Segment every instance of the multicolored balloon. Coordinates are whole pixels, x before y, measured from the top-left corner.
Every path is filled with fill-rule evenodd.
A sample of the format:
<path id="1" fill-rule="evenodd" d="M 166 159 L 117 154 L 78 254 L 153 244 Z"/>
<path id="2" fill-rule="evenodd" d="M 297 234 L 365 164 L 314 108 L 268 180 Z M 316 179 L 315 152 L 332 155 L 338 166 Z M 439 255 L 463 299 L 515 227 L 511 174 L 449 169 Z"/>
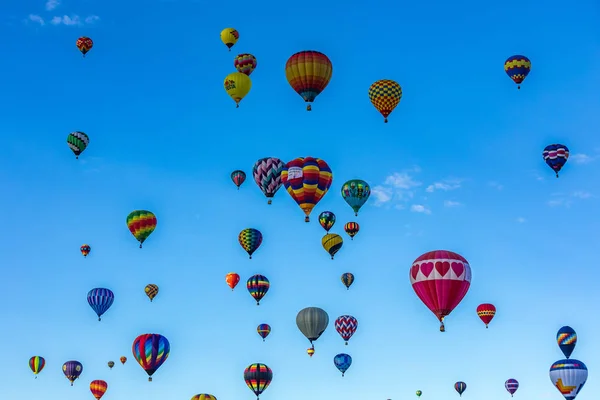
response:
<path id="1" fill-rule="evenodd" d="M 234 66 L 237 70 L 239 72 L 250 76 L 255 69 L 257 65 L 257 59 L 251 54 L 243 53 L 245 54 L 240 54 L 234 58 Z"/>
<path id="2" fill-rule="evenodd" d="M 549 375 L 551 380 L 554 385 L 565 398 L 567 400 L 574 400 L 587 381 L 588 373 L 586 365 L 581 361 L 573 359 L 564 359 L 555 362 L 550 368 Z"/>
<path id="3" fill-rule="evenodd" d="M 444 319 L 460 302 L 466 294 L 470 286 L 471 276 L 471 269 L 467 260 L 459 254 L 444 250 L 437 250 L 423 254 L 414 261 L 409 273 L 409 277 L 414 291 L 421 300 L 436 316 L 440 322 L 440 331 L 445 332 Z"/>
<path id="4" fill-rule="evenodd" d="M 462 396 L 467 387 L 466 383 L 459 381 L 460 382 L 456 382 L 454 385 L 455 390 L 458 392 L 460 397 Z"/>
<path id="5" fill-rule="evenodd" d="M 336 234 L 331 234 L 329 233 L 322 237 L 322 245 L 325 250 L 330 254 L 332 260 L 334 259 L 334 255 L 342 248 L 343 244 L 343 240 L 341 236 Z"/>
<path id="6" fill-rule="evenodd" d="M 111 369 L 114 367 L 115 363 L 114 361 L 110 361 L 108 362 L 107 363 L 107 364 L 110 370 Z"/>
<path id="7" fill-rule="evenodd" d="M 344 230 L 350 237 L 352 241 L 354 237 L 358 232 L 359 232 L 360 228 L 359 224 L 355 222 L 349 222 L 344 225 Z"/>
<path id="8" fill-rule="evenodd" d="M 74 131 L 69 134 L 67 138 L 67 143 L 69 147 L 75 155 L 77 160 L 82 152 L 86 149 L 89 143 L 89 139 L 88 135 L 83 132 L 79 131 Z"/>
<path id="9" fill-rule="evenodd" d="M 228 75 L 224 80 L 224 88 L 228 95 L 234 100 L 236 104 L 236 108 L 239 108 L 239 104 L 244 97 L 248 94 L 252 86 L 252 82 L 248 75 L 240 72 L 235 72 Z"/>
<path id="10" fill-rule="evenodd" d="M 190 399 L 193 400 L 217 400 L 217 399 L 214 395 L 208 394 L 197 394 Z"/>
<path id="11" fill-rule="evenodd" d="M 334 213 L 330 211 L 324 211 L 319 214 L 318 220 L 319 218 L 319 220 L 320 225 L 326 230 L 327 233 L 333 227 L 336 221 L 336 217 Z"/>
<path id="12" fill-rule="evenodd" d="M 170 344 L 166 337 L 159 334 L 142 334 L 135 339 L 132 346 L 132 352 L 135 359 L 148 375 L 148 381 L 152 382 L 152 376 L 163 364 L 167 359 L 170 353 Z"/>
<path id="13" fill-rule="evenodd" d="M 518 380 L 510 378 L 512 379 L 508 379 L 505 383 L 505 388 L 511 395 L 512 398 L 514 394 L 517 390 L 519 386 Z"/>
<path id="14" fill-rule="evenodd" d="M 333 178 L 331 170 L 326 162 L 322 159 L 310 157 L 301 157 L 288 162 L 284 167 L 281 173 L 282 182 L 287 191 L 296 202 L 306 215 L 305 222 L 309 222 L 309 216 L 313 209 L 328 191 L 332 183 Z"/>
<path id="15" fill-rule="evenodd" d="M 257 397 L 257 400 L 259 400 L 259 396 L 267 389 L 270 384 L 272 380 L 273 376 L 272 370 L 266 365 L 261 363 L 255 363 L 250 365 L 245 369 L 244 374 L 244 379 L 249 389 L 253 391 Z"/>
<path id="16" fill-rule="evenodd" d="M 271 329 L 270 325 L 266 324 L 261 324 L 257 326 L 257 332 L 262 338 L 264 343 L 266 337 L 270 334 L 271 330 Z"/>
<path id="17" fill-rule="evenodd" d="M 488 328 L 488 325 L 494 317 L 496 313 L 496 309 L 494 305 L 489 303 L 483 303 L 485 304 L 480 304 L 477 308 L 477 314 L 479 317 L 484 323 L 486 328 Z"/>
<path id="18" fill-rule="evenodd" d="M 308 353 L 309 357 L 312 357 L 313 356 L 315 352 L 314 347 L 311 347 L 307 349 L 307 355 Z"/>
<path id="19" fill-rule="evenodd" d="M 252 297 L 256 300 L 258 306 L 261 299 L 265 296 L 268 291 L 270 287 L 270 283 L 266 276 L 258 274 L 251 276 L 247 281 L 247 288 Z"/>
<path id="20" fill-rule="evenodd" d="M 90 390 L 95 398 L 98 400 L 100 400 L 106 392 L 108 387 L 108 385 L 106 381 L 102 380 L 95 380 L 90 383 Z"/>
<path id="21" fill-rule="evenodd" d="M 146 295 L 147 295 L 152 303 L 153 299 L 154 298 L 155 298 L 159 291 L 159 287 L 155 284 L 150 284 L 146 285 L 144 290 Z"/>
<path id="22" fill-rule="evenodd" d="M 400 102 L 402 95 L 402 88 L 398 83 L 392 80 L 385 79 L 374 82 L 369 89 L 369 98 L 374 107 L 381 113 L 384 118 L 384 123 L 388 123 L 388 117 Z"/>
<path id="23" fill-rule="evenodd" d="M 243 249 L 248 253 L 250 259 L 252 259 L 252 255 L 260 246 L 263 240 L 262 234 L 259 230 L 252 228 L 246 228 L 241 231 L 238 236 L 238 240 Z"/>
<path id="24" fill-rule="evenodd" d="M 551 144 L 546 146 L 543 152 L 543 157 L 547 165 L 555 171 L 557 179 L 559 176 L 559 172 L 566 163 L 568 159 L 569 155 L 569 150 L 566 145 L 558 144 Z"/>
<path id="25" fill-rule="evenodd" d="M 282 184 L 281 177 L 281 173 L 285 165 L 283 161 L 274 157 L 268 157 L 257 160 L 253 167 L 253 175 L 255 182 L 268 199 L 268 204 L 272 204 L 272 199 L 281 186 Z"/>
<path id="26" fill-rule="evenodd" d="M 90 306 L 98 316 L 98 321 L 101 321 L 101 317 L 112 305 L 114 301 L 114 293 L 110 289 L 102 288 L 94 288 L 88 292 L 87 296 L 87 300 Z"/>
<path id="27" fill-rule="evenodd" d="M 238 189 L 239 191 L 240 186 L 245 182 L 246 178 L 246 174 L 244 171 L 240 170 L 235 170 L 230 174 L 231 179 Z"/>
<path id="28" fill-rule="evenodd" d="M 239 34 L 237 30 L 233 28 L 226 28 L 221 31 L 220 36 L 222 42 L 228 47 L 229 51 L 231 51 L 231 49 L 239 39 Z"/>
<path id="29" fill-rule="evenodd" d="M 134 210 L 128 215 L 126 220 L 127 226 L 130 231 L 135 238 L 140 242 L 139 248 L 142 248 L 142 245 L 146 239 L 150 236 L 155 229 L 157 225 L 157 219 L 155 215 L 151 212 L 146 210 Z"/>
<path id="30" fill-rule="evenodd" d="M 301 51 L 291 56 L 286 63 L 285 71 L 287 80 L 293 89 L 308 103 L 307 107 L 307 111 L 311 111 L 311 104 L 315 99 L 327 86 L 330 81 L 332 74 L 332 64 L 328 57 L 324 54 L 316 51 Z"/>
<path id="31" fill-rule="evenodd" d="M 235 287 L 236 287 L 240 280 L 240 276 L 236 273 L 230 272 L 232 273 L 228 273 L 225 278 L 227 284 L 232 290 L 233 291 Z"/>
<path id="32" fill-rule="evenodd" d="M 350 355 L 343 353 L 339 353 L 341 354 L 337 354 L 334 358 L 334 364 L 341 373 L 342 371 L 342 378 L 347 370 L 348 370 L 352 363 L 352 358 Z"/>
<path id="33" fill-rule="evenodd" d="M 348 315 L 342 315 L 335 320 L 335 329 L 345 342 L 345 345 L 348 345 L 348 341 L 353 335 L 357 331 L 358 322 L 356 318 L 352 316 Z"/>
<path id="34" fill-rule="evenodd" d="M 123 356 L 120 357 L 120 362 L 124 365 L 126 363 L 127 359 L 127 357 Z"/>
<path id="35" fill-rule="evenodd" d="M 351 206 L 355 213 L 355 216 L 358 216 L 358 212 L 362 206 L 366 203 L 371 193 L 369 184 L 362 180 L 358 179 L 354 179 L 348 181 L 343 184 L 341 191 L 342 196 L 347 203 L 347 204 Z"/>
<path id="36" fill-rule="evenodd" d="M 341 275 L 341 280 L 345 287 L 346 285 L 347 289 L 348 291 L 349 289 L 349 287 L 353 284 L 354 280 L 355 279 L 353 274 L 348 272 Z"/>
<path id="37" fill-rule="evenodd" d="M 309 357 L 314 353 L 314 346 L 313 341 L 315 341 L 321 336 L 328 326 L 329 320 L 328 314 L 323 309 L 316 307 L 308 307 L 303 309 L 297 314 L 296 321 L 297 326 L 304 336 L 308 339 L 312 346 L 313 352 L 309 352 Z"/>
<path id="38" fill-rule="evenodd" d="M 577 343 L 577 335 L 573 328 L 567 326 L 563 326 L 558 330 L 556 339 L 559 346 L 561 350 L 567 359 L 570 357 Z"/>
<path id="39" fill-rule="evenodd" d="M 91 247 L 89 245 L 85 244 L 80 247 L 80 251 L 84 257 L 88 257 L 87 256 L 91 251 Z"/>
<path id="40" fill-rule="evenodd" d="M 72 360 L 73 361 L 68 361 L 63 364 L 62 368 L 63 372 L 66 377 L 70 382 L 72 387 L 75 380 L 78 379 L 82 372 L 83 368 L 82 364 L 78 361 Z"/>
<path id="41" fill-rule="evenodd" d="M 39 356 L 34 356 L 29 359 L 29 366 L 35 376 L 35 379 L 37 379 L 37 375 L 42 371 L 45 366 L 45 360 L 43 357 Z"/>
<path id="42" fill-rule="evenodd" d="M 531 69 L 531 64 L 530 60 L 526 57 L 522 55 L 515 55 L 510 57 L 505 61 L 504 65 L 504 69 L 508 76 L 518 85 L 518 89 L 520 89 L 520 85 L 528 75 Z"/>
<path id="43" fill-rule="evenodd" d="M 93 42 L 91 38 L 83 36 L 79 38 L 78 38 L 76 42 L 76 46 L 83 55 L 83 57 L 85 57 L 87 53 L 91 50 L 93 46 Z"/>

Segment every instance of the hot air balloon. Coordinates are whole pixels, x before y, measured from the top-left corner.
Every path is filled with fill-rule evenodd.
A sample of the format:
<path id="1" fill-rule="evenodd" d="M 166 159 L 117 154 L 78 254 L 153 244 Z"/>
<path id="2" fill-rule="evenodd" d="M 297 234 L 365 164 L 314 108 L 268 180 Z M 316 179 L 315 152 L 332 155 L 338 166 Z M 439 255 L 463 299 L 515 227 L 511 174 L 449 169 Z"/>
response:
<path id="1" fill-rule="evenodd" d="M 577 335 L 575 331 L 571 327 L 567 326 L 563 326 L 558 330 L 557 335 L 557 342 L 561 350 L 567 359 L 570 357 L 576 345 L 577 341 Z"/>
<path id="2" fill-rule="evenodd" d="M 520 89 L 520 85 L 524 80 L 529 73 L 531 68 L 531 64 L 530 60 L 526 57 L 522 55 L 515 55 L 510 57 L 505 61 L 504 65 L 504 69 L 508 76 L 518 85 L 518 89 Z"/>
<path id="3" fill-rule="evenodd" d="M 250 259 L 252 259 L 252 255 L 260 246 L 262 242 L 263 238 L 262 234 L 259 230 L 252 228 L 246 228 L 241 231 L 238 236 L 238 240 L 243 249 L 248 253 Z"/>
<path id="4" fill-rule="evenodd" d="M 35 379 L 37 379 L 37 375 L 42 371 L 45 365 L 45 360 L 43 357 L 39 356 L 34 356 L 29 359 L 29 366 L 35 376 Z"/>
<path id="5" fill-rule="evenodd" d="M 333 361 L 335 365 L 340 372 L 342 372 L 342 377 L 343 377 L 345 373 L 351 365 L 352 363 L 352 357 L 349 355 L 344 353 L 340 353 L 335 356 Z"/>
<path id="6" fill-rule="evenodd" d="M 232 290 L 233 291 L 235 287 L 236 287 L 240 280 L 240 276 L 236 273 L 230 272 L 232 273 L 228 273 L 225 278 L 227 284 Z"/>
<path id="7" fill-rule="evenodd" d="M 77 361 L 68 361 L 63 364 L 62 369 L 64 374 L 71 384 L 73 386 L 74 381 L 79 378 L 80 374 L 82 373 L 83 367 L 81 363 Z"/>
<path id="8" fill-rule="evenodd" d="M 546 146 L 543 152 L 543 157 L 547 165 L 555 171 L 557 179 L 559 176 L 559 172 L 568 160 L 569 154 L 569 150 L 566 145 L 558 144 L 551 144 Z"/>
<path id="9" fill-rule="evenodd" d="M 100 400 L 107 390 L 108 386 L 107 382 L 103 380 L 95 380 L 90 383 L 90 390 L 95 398 L 98 400 Z"/>
<path id="10" fill-rule="evenodd" d="M 158 294 L 159 290 L 159 287 L 155 284 L 149 284 L 145 286 L 145 290 L 144 288 L 146 294 L 152 303 L 154 297 Z"/>
<path id="11" fill-rule="evenodd" d="M 336 221 L 336 217 L 334 213 L 330 211 L 324 211 L 319 214 L 319 215 L 318 219 L 321 226 L 328 232 L 334 225 Z"/>
<path id="12" fill-rule="evenodd" d="M 257 326 L 257 333 L 263 338 L 263 342 L 264 342 L 266 337 L 270 334 L 271 330 L 271 329 L 270 325 L 266 324 L 261 324 Z"/>
<path id="13" fill-rule="evenodd" d="M 123 356 L 120 357 L 120 362 L 124 365 L 126 363 L 127 359 L 127 357 Z"/>
<path id="14" fill-rule="evenodd" d="M 91 251 L 91 247 L 89 245 L 85 244 L 81 246 L 80 249 L 81 252 L 84 257 L 88 257 L 87 256 L 90 252 Z"/>
<path id="15" fill-rule="evenodd" d="M 505 383 L 505 388 L 511 395 L 512 398 L 514 394 L 517 390 L 519 386 L 518 380 L 510 378 L 512 379 L 508 379 Z"/>
<path id="16" fill-rule="evenodd" d="M 349 222 L 344 225 L 344 230 L 351 238 L 353 241 L 353 237 L 359 232 L 360 228 L 359 224 L 355 222 Z"/>
<path id="17" fill-rule="evenodd" d="M 214 395 L 208 394 L 197 394 L 190 399 L 193 400 L 217 400 L 217 399 Z"/>
<path id="18" fill-rule="evenodd" d="M 267 365 L 260 363 L 255 363 L 250 365 L 245 369 L 244 374 L 244 379 L 248 387 L 254 392 L 257 397 L 257 400 L 259 400 L 259 397 L 270 384 L 272 380 L 273 374 L 271 369 Z"/>
<path id="19" fill-rule="evenodd" d="M 341 279 L 342 283 L 347 287 L 347 290 L 349 290 L 349 287 L 353 284 L 354 280 L 354 276 L 353 274 L 348 272 L 349 273 L 346 273 L 342 274 Z"/>
<path id="20" fill-rule="evenodd" d="M 144 334 L 137 337 L 134 341 L 132 347 L 132 352 L 136 360 L 149 376 L 148 381 L 152 382 L 152 376 L 156 371 L 167 359 L 170 353 L 170 344 L 166 337 L 159 334 Z"/>
<path id="21" fill-rule="evenodd" d="M 348 341 L 353 335 L 356 331 L 358 325 L 358 321 L 355 317 L 348 315 L 342 315 L 335 320 L 335 328 L 336 330 L 345 342 L 346 345 L 348 345 Z"/>
<path id="22" fill-rule="evenodd" d="M 458 383 L 457 381 L 454 385 L 455 390 L 458 392 L 460 397 L 461 397 L 464 392 L 465 391 L 467 386 L 466 383 L 459 381 Z"/>
<path id="23" fill-rule="evenodd" d="M 388 122 L 387 116 L 388 117 L 399 103 L 402 97 L 402 88 L 398 83 L 392 80 L 385 79 L 374 82 L 369 89 L 369 98 L 374 106 L 384 117 L 384 123 Z"/>
<path id="24" fill-rule="evenodd" d="M 235 72 L 229 74 L 224 81 L 224 88 L 229 96 L 234 100 L 236 104 L 236 108 L 239 108 L 239 104 L 244 97 L 248 94 L 252 86 L 252 82 L 248 75 L 240 72 Z"/>
<path id="25" fill-rule="evenodd" d="M 102 288 L 94 288 L 88 292 L 87 296 L 87 300 L 90 306 L 96 313 L 98 317 L 98 321 L 101 321 L 101 316 L 110 308 L 114 301 L 114 293 L 110 289 Z"/>
<path id="26" fill-rule="evenodd" d="M 327 87 L 332 75 L 332 64 L 328 57 L 324 54 L 316 51 L 301 51 L 291 56 L 288 60 L 285 67 L 286 77 L 292 88 L 308 103 L 307 107 L 307 111 L 311 111 L 311 104 L 320 93 Z"/>
<path id="27" fill-rule="evenodd" d="M 440 331 L 445 332 L 444 319 L 460 302 L 466 294 L 469 288 L 471 279 L 471 269 L 467 260 L 459 254 L 444 250 L 437 250 L 423 254 L 414 261 L 409 274 L 410 281 L 415 292 L 421 300 L 436 316 L 440 322 Z"/>
<path id="28" fill-rule="evenodd" d="M 347 204 L 351 206 L 355 213 L 355 216 L 358 216 L 358 212 L 362 206 L 366 203 L 370 195 L 370 188 L 367 182 L 359 179 L 350 180 L 343 184 L 341 191 L 342 196 L 347 203 Z"/>
<path id="29" fill-rule="evenodd" d="M 253 71 L 254 71 L 257 65 L 257 59 L 251 54 L 244 53 L 246 54 L 240 54 L 234 58 L 234 66 L 238 72 L 245 74 L 249 77 Z"/>
<path id="30" fill-rule="evenodd" d="M 79 38 L 78 38 L 76 42 L 76 46 L 83 55 L 83 57 L 85 57 L 87 53 L 91 50 L 93 46 L 93 42 L 91 38 L 83 36 Z"/>
<path id="31" fill-rule="evenodd" d="M 107 364 L 110 370 L 111 369 L 114 367 L 115 363 L 114 361 L 109 361 Z"/>
<path id="32" fill-rule="evenodd" d="M 323 333 L 327 327 L 329 322 L 329 318 L 327 313 L 323 309 L 315 307 L 308 307 L 303 309 L 297 314 L 296 323 L 298 328 L 306 338 L 310 341 L 312 349 L 314 350 L 314 346 L 313 341 L 316 341 Z M 312 357 L 312 354 L 308 354 Z"/>
<path id="33" fill-rule="evenodd" d="M 332 172 L 328 165 L 325 161 L 318 158 L 308 157 L 304 158 L 300 157 L 288 162 L 283 169 L 281 175 L 282 182 L 289 194 L 304 212 L 306 215 L 305 222 L 309 222 L 309 216 L 315 206 L 322 198 L 326 194 L 332 183 Z"/>
<path id="34" fill-rule="evenodd" d="M 422 391 L 421 390 L 417 390 L 416 393 L 417 397 L 420 397 L 422 395 Z"/>
<path id="35" fill-rule="evenodd" d="M 496 308 L 493 304 L 485 303 L 484 304 L 480 304 L 477 308 L 477 314 L 479 317 L 484 323 L 486 328 L 488 328 L 488 325 L 494 317 L 496 312 Z"/>
<path id="36" fill-rule="evenodd" d="M 253 166 L 253 175 L 255 182 L 268 199 L 268 204 L 272 204 L 272 199 L 281 186 L 282 185 L 281 176 L 282 171 L 285 165 L 280 159 L 273 157 L 259 159 Z"/>
<path id="37" fill-rule="evenodd" d="M 588 375 L 588 371 L 586 365 L 581 361 L 573 359 L 563 359 L 555 362 L 550 368 L 549 375 L 552 382 L 565 398 L 567 400 L 574 400 L 586 382 Z"/>
<path id="38" fill-rule="evenodd" d="M 221 39 L 224 44 L 228 47 L 229 51 L 231 51 L 231 47 L 237 42 L 239 38 L 239 34 L 237 30 L 233 28 L 226 28 L 221 31 L 220 36 Z"/>
<path id="39" fill-rule="evenodd" d="M 268 291 L 270 287 L 270 283 L 266 276 L 261 275 L 257 274 L 250 277 L 247 281 L 247 288 L 252 297 L 256 300 L 258 306 L 261 299 L 265 296 Z"/>
<path id="40" fill-rule="evenodd" d="M 311 347 L 307 349 L 307 353 L 311 358 L 314 355 L 315 351 L 313 347 Z"/>
<path id="41" fill-rule="evenodd" d="M 155 229 L 157 225 L 157 219 L 155 215 L 151 212 L 146 210 L 135 210 L 128 215 L 126 221 L 128 228 L 132 234 L 140 243 L 140 248 L 142 248 L 142 245 Z"/>
<path id="42" fill-rule="evenodd" d="M 322 237 L 322 245 L 325 250 L 330 254 L 332 260 L 334 259 L 334 255 L 340 250 L 343 244 L 343 240 L 342 237 L 336 234 L 331 234 L 329 233 Z"/>
<path id="43" fill-rule="evenodd" d="M 83 132 L 78 131 L 74 131 L 69 134 L 67 138 L 67 143 L 69 147 L 75 155 L 77 160 L 82 152 L 86 149 L 89 143 L 89 139 L 88 135 Z"/>
<path id="44" fill-rule="evenodd" d="M 244 171 L 238 170 L 236 170 L 231 173 L 231 179 L 238 189 L 239 191 L 240 186 L 244 183 L 246 179 L 246 175 Z"/>

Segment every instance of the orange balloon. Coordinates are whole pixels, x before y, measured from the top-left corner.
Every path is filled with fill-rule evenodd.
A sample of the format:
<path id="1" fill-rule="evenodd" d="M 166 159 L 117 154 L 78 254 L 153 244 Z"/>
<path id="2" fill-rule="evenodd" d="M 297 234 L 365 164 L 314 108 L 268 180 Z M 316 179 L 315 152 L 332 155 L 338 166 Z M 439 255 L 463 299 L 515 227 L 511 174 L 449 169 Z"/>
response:
<path id="1" fill-rule="evenodd" d="M 228 273 L 226 276 L 226 282 L 228 285 L 232 290 L 233 291 L 236 286 L 239 282 L 240 280 L 240 276 L 236 273 L 231 272 L 233 273 Z"/>
<path id="2" fill-rule="evenodd" d="M 121 356 L 120 359 L 121 363 L 124 364 L 125 364 L 126 360 L 127 362 L 127 357 L 123 356 Z"/>
<path id="3" fill-rule="evenodd" d="M 107 382 L 106 382 L 102 380 L 95 380 L 90 383 L 90 389 L 94 397 L 98 400 L 100 400 L 107 390 L 108 386 Z"/>

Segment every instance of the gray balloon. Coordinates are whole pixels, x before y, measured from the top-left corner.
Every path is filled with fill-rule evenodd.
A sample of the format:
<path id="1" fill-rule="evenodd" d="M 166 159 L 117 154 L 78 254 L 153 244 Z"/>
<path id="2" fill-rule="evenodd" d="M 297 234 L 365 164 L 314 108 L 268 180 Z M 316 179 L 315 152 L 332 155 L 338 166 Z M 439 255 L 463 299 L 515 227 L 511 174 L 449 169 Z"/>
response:
<path id="1" fill-rule="evenodd" d="M 311 343 L 319 338 L 328 326 L 329 320 L 329 316 L 323 309 L 315 307 L 308 307 L 297 313 L 296 322 L 298 328 L 308 339 Z"/>

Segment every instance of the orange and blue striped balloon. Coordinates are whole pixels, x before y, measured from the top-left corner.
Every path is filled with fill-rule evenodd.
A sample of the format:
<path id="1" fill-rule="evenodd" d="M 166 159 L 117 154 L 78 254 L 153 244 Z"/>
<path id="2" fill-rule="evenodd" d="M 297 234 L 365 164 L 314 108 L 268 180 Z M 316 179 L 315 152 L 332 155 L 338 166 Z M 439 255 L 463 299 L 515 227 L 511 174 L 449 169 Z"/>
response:
<path id="1" fill-rule="evenodd" d="M 528 75 L 531 69 L 531 62 L 526 56 L 520 55 L 515 55 L 510 57 L 505 61 L 504 65 L 504 69 L 508 76 L 518 85 L 518 89 L 520 89 L 520 85 Z"/>

